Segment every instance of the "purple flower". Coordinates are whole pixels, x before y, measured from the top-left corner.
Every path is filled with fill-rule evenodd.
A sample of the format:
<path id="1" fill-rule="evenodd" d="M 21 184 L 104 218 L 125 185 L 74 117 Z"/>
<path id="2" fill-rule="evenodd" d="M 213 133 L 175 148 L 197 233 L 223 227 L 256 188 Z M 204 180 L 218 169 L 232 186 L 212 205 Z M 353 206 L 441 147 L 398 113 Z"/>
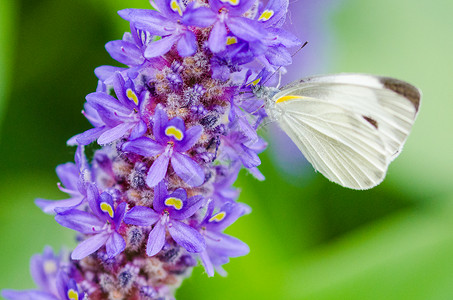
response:
<path id="1" fill-rule="evenodd" d="M 216 41 L 215 47 L 224 46 L 220 49 L 212 49 L 210 45 L 211 51 L 216 52 L 218 56 L 213 59 L 213 74 L 214 78 L 225 80 L 227 72 L 235 69 L 237 65 L 241 65 L 249 62 L 254 59 L 273 72 L 279 66 L 284 66 L 290 64 L 292 60 L 291 55 L 286 48 L 297 46 L 301 44 L 299 39 L 287 31 L 280 29 L 285 19 L 288 6 L 288 0 L 271 0 L 265 7 L 261 7 L 253 18 L 253 20 L 256 24 L 249 22 L 252 20 L 239 16 L 241 21 L 245 20 L 259 30 L 260 34 L 253 37 L 241 35 L 230 28 L 231 33 L 224 32 L 221 34 L 212 31 L 210 38 L 214 38 L 213 33 L 222 36 L 222 42 Z M 231 5 L 231 1 L 224 1 L 226 6 Z M 246 26 L 241 29 L 246 31 L 250 29 Z M 223 58 L 224 63 L 219 65 Z"/>
<path id="2" fill-rule="evenodd" d="M 136 79 L 140 73 L 145 76 L 152 77 L 157 69 L 162 69 L 167 64 L 165 60 L 159 57 L 153 58 L 145 58 L 144 53 L 147 47 L 152 41 L 151 33 L 138 29 L 131 23 L 130 27 L 131 33 L 127 32 L 123 35 L 123 39 L 109 42 L 105 46 L 106 50 L 115 60 L 130 67 L 128 68 L 124 68 L 109 66 L 101 66 L 95 69 L 96 76 L 100 79 L 101 83 L 109 86 L 113 86 L 113 81 L 116 73 L 120 73 L 126 81 L 127 78 Z"/>
<path id="3" fill-rule="evenodd" d="M 220 206 L 227 202 L 233 202 L 238 198 L 239 194 L 239 190 L 232 186 L 236 180 L 241 166 L 240 165 L 231 167 L 219 166 L 216 167 L 216 175 L 215 180 L 213 183 L 213 191 L 211 195 L 212 201 L 216 206 Z"/>
<path id="4" fill-rule="evenodd" d="M 159 252 L 163 247 L 165 242 L 166 229 L 168 231 L 175 242 L 186 249 L 190 253 L 198 253 L 204 250 L 205 246 L 205 241 L 199 232 L 182 221 L 192 216 L 204 203 L 204 198 L 200 195 L 194 196 L 188 199 L 186 191 L 181 188 L 176 189 L 173 193 L 168 194 L 166 185 L 163 181 L 156 185 L 153 205 L 153 209 L 141 206 L 136 206 L 127 212 L 124 221 L 128 224 L 143 226 L 149 226 L 154 225 L 148 237 L 146 252 L 148 256 L 153 256 Z"/>
<path id="5" fill-rule="evenodd" d="M 254 60 L 255 58 L 254 54 L 250 51 L 248 51 L 248 43 L 243 41 L 239 40 L 233 36 L 227 36 L 227 45 L 226 49 L 221 52 L 216 53 L 211 60 L 212 76 L 214 79 L 218 79 L 222 81 L 233 80 L 231 73 L 237 73 L 242 70 L 240 66 L 250 62 Z"/>
<path id="6" fill-rule="evenodd" d="M 87 102 L 85 106 L 86 111 L 85 115 L 95 127 L 75 137 L 75 139 L 79 144 L 86 145 L 97 139 L 99 144 L 108 144 L 128 134 L 130 139 L 134 139 L 141 136 L 146 132 L 147 128 L 144 118 L 141 113 L 141 105 L 146 94 L 145 92 L 140 94 L 136 92 L 134 85 L 129 79 L 126 83 L 122 76 L 117 73 L 114 80 L 114 89 L 118 99 L 102 92 L 97 92 L 89 94 L 86 98 Z"/>
<path id="7" fill-rule="evenodd" d="M 227 44 L 228 30 L 235 36 L 247 42 L 255 42 L 265 37 L 265 33 L 258 22 L 245 17 L 243 17 L 244 13 L 251 8 L 255 1 L 253 0 L 210 0 L 209 2 L 211 11 L 203 7 L 195 9 L 188 13 L 185 17 L 186 22 L 192 25 L 203 27 L 214 25 L 211 31 L 208 41 L 208 45 L 210 50 L 215 53 L 225 50 Z"/>
<path id="8" fill-rule="evenodd" d="M 87 198 L 90 208 L 94 214 L 74 209 L 68 210 L 57 214 L 55 218 L 58 223 L 63 226 L 91 236 L 80 243 L 71 254 L 71 258 L 77 260 L 81 259 L 91 254 L 104 245 L 106 246 L 107 257 L 111 258 L 114 257 L 123 251 L 126 245 L 125 240 L 119 232 L 126 209 L 127 204 L 123 202 L 117 206 L 116 211 L 114 208 L 114 203 L 111 195 L 106 192 L 100 194 L 95 185 L 91 184 L 88 188 Z"/>
<path id="9" fill-rule="evenodd" d="M 206 214 L 203 220 L 199 225 L 200 231 L 205 238 L 206 242 L 206 249 L 199 254 L 208 276 L 214 276 L 214 267 L 221 275 L 225 275 L 227 273 L 220 267 L 229 261 L 229 257 L 236 257 L 248 254 L 249 248 L 245 243 L 235 238 L 220 232 L 222 231 L 237 220 L 241 216 L 250 212 L 250 208 L 242 203 L 232 202 L 227 202 L 221 206 L 219 210 L 215 212 L 215 205 L 212 201 L 208 206 Z"/>
<path id="10" fill-rule="evenodd" d="M 160 56 L 166 54 L 172 47 L 175 43 L 179 54 L 182 56 L 191 56 L 197 51 L 197 42 L 195 34 L 188 29 L 187 25 L 193 25 L 185 22 L 184 15 L 192 6 L 186 8 L 183 3 L 177 0 L 155 0 L 154 5 L 157 11 L 141 9 L 126 9 L 118 12 L 122 18 L 131 22 L 137 28 L 148 32 L 153 35 L 161 36 L 163 38 L 150 44 L 146 48 L 144 54 L 146 58 L 151 58 Z"/>
<path id="11" fill-rule="evenodd" d="M 204 173 L 200 166 L 191 158 L 184 153 L 196 144 L 202 133 L 202 126 L 198 125 L 190 128 L 186 131 L 184 122 L 181 118 L 177 117 L 169 121 L 167 114 L 163 109 L 157 108 L 155 112 L 153 130 L 155 141 L 147 137 L 142 137 L 124 144 L 122 151 L 131 152 L 148 157 L 158 156 L 151 166 L 146 177 L 146 182 L 149 187 L 154 187 L 165 177 L 170 162 L 176 174 L 190 186 L 198 186 L 204 183 Z"/>
<path id="12" fill-rule="evenodd" d="M 139 66 L 143 64 L 146 60 L 144 56 L 144 50 L 151 41 L 149 34 L 142 31 L 138 31 L 131 23 L 131 32 L 126 32 L 123 36 L 122 40 L 117 40 L 108 42 L 105 46 L 106 50 L 110 54 L 112 58 L 123 64 L 131 67 L 134 66 Z"/>
<path id="13" fill-rule="evenodd" d="M 12 300 L 67 300 L 82 299 L 84 295 L 80 295 L 77 285 L 74 279 L 70 279 L 64 270 L 65 269 L 62 263 L 62 255 L 55 256 L 51 247 L 46 246 L 42 255 L 35 255 L 31 258 L 30 269 L 32 277 L 38 288 L 37 290 L 28 290 L 24 291 L 6 290 L 2 290 L 2 296 L 7 299 Z"/>
<path id="14" fill-rule="evenodd" d="M 79 146 L 76 151 L 75 158 L 75 163 L 68 163 L 57 166 L 56 172 L 60 180 L 64 187 L 59 183 L 58 186 L 61 191 L 66 193 L 72 196 L 68 199 L 60 200 L 56 201 L 37 198 L 34 203 L 46 213 L 51 214 L 55 213 L 55 209 L 66 209 L 74 208 L 82 204 L 82 203 L 86 197 L 86 185 L 85 181 L 90 179 L 90 169 L 83 150 L 83 146 Z"/>

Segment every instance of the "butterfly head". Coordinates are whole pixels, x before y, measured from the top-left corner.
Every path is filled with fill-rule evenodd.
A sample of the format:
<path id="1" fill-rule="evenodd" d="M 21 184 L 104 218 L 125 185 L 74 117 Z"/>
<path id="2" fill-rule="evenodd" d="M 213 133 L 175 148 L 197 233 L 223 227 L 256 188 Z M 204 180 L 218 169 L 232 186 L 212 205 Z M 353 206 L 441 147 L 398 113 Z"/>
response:
<path id="1" fill-rule="evenodd" d="M 253 85 L 252 84 L 251 89 L 256 98 L 264 100 L 265 102 L 266 107 L 268 107 L 272 105 L 273 100 L 272 100 L 275 95 L 280 91 L 278 88 L 264 86 L 262 85 Z"/>

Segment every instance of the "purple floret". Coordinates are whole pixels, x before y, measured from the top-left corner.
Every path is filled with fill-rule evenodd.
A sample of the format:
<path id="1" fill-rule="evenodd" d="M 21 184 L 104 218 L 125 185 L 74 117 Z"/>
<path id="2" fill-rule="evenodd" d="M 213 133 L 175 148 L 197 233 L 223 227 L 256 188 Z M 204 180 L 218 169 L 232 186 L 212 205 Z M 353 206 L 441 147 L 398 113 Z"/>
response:
<path id="1" fill-rule="evenodd" d="M 77 260 L 82 259 L 96 251 L 100 248 L 105 245 L 108 258 L 114 257 L 123 251 L 126 245 L 125 240 L 119 232 L 126 210 L 127 205 L 124 201 L 115 208 L 112 196 L 106 192 L 100 194 L 96 186 L 92 184 L 88 189 L 88 202 L 91 209 L 92 213 L 87 212 L 74 209 L 65 211 L 57 214 L 55 218 L 58 223 L 63 226 L 77 231 L 90 236 L 90 237 L 80 243 L 71 254 L 71 258 Z"/>
<path id="2" fill-rule="evenodd" d="M 185 152 L 195 145 L 203 131 L 202 126 L 197 125 L 186 130 L 185 125 L 183 120 L 177 117 L 169 120 L 165 111 L 161 109 L 157 109 L 154 118 L 153 132 L 155 140 L 148 137 L 144 137 L 128 142 L 123 145 L 123 151 L 135 153 L 147 157 L 151 157 L 158 156 L 151 166 L 146 177 L 146 182 L 149 187 L 154 187 L 164 178 L 167 173 L 169 162 L 176 174 L 190 186 L 198 186 L 202 184 L 204 180 L 204 173 L 200 166 L 191 158 Z"/>
<path id="3" fill-rule="evenodd" d="M 156 186 L 153 205 L 154 209 L 141 206 L 137 206 L 128 211 L 125 218 L 125 223 L 140 226 L 149 226 L 154 225 L 148 237 L 146 251 L 149 256 L 154 256 L 164 247 L 166 230 L 167 230 L 176 243 L 183 247 L 189 252 L 194 253 L 198 253 L 204 250 L 205 246 L 205 242 L 202 236 L 193 228 L 182 222 L 196 213 L 199 208 L 204 204 L 204 198 L 200 195 L 188 198 L 185 190 L 180 188 L 168 194 L 166 184 L 162 181 Z"/>

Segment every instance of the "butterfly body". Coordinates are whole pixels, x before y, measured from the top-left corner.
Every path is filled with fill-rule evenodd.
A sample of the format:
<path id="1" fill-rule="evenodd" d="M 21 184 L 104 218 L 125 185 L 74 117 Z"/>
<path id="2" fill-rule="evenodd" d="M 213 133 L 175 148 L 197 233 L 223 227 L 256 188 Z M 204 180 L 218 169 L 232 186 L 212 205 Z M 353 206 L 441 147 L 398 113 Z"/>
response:
<path id="1" fill-rule="evenodd" d="M 360 74 L 339 74 L 310 77 L 295 82 L 279 90 L 262 88 L 255 95 L 265 100 L 266 113 L 273 118 L 298 147 L 313 167 L 330 180 L 351 189 L 368 189 L 380 183 L 385 176 L 389 164 L 399 154 L 415 120 L 419 108 L 421 95 L 419 90 L 406 82 L 391 78 Z"/>

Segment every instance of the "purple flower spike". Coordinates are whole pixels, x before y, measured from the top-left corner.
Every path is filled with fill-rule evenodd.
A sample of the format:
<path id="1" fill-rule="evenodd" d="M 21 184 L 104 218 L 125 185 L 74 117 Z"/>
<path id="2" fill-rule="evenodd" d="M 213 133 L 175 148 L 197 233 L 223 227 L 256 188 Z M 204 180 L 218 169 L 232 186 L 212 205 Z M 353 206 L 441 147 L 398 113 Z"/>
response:
<path id="1" fill-rule="evenodd" d="M 88 189 L 88 203 L 93 213 L 73 209 L 66 211 L 57 214 L 55 218 L 58 223 L 63 226 L 91 236 L 80 243 L 71 254 L 71 258 L 77 260 L 81 259 L 91 254 L 104 245 L 106 246 L 107 254 L 109 258 L 114 257 L 123 251 L 126 245 L 125 241 L 121 234 L 118 232 L 125 214 L 127 204 L 123 201 L 114 211 L 114 205 L 112 196 L 105 192 L 99 195 L 98 190 L 95 185 L 90 185 Z"/>
<path id="2" fill-rule="evenodd" d="M 176 117 L 169 121 L 166 112 L 162 109 L 158 108 L 155 113 L 153 131 L 156 140 L 144 137 L 128 142 L 123 145 L 123 151 L 135 153 L 144 156 L 151 157 L 159 155 L 150 168 L 147 175 L 146 182 L 149 187 L 153 187 L 163 180 L 167 172 L 167 170 L 170 162 L 176 174 L 190 186 L 198 186 L 204 183 L 204 173 L 200 166 L 191 158 L 184 153 L 192 148 L 196 144 L 202 133 L 202 126 L 198 125 L 190 128 L 186 131 L 184 121 L 180 118 Z"/>
<path id="3" fill-rule="evenodd" d="M 155 188 L 155 195 L 153 204 L 154 210 L 147 207 L 137 206 L 131 209 L 125 216 L 125 223 L 140 226 L 148 226 L 155 225 L 148 236 L 147 249 L 146 251 L 148 256 L 154 256 L 164 247 L 166 231 L 167 230 L 176 243 L 183 247 L 189 252 L 194 253 L 198 253 L 204 250 L 205 246 L 205 241 L 198 231 L 181 221 L 190 217 L 203 205 L 205 201 L 203 197 L 199 195 L 187 199 L 187 194 L 185 190 L 181 188 L 177 189 L 172 193 L 168 194 L 165 182 L 161 181 Z"/>
<path id="4" fill-rule="evenodd" d="M 82 113 L 93 127 L 70 138 L 66 144 L 78 146 L 74 162 L 59 165 L 56 171 L 61 182 L 59 189 L 68 194 L 68 199 L 56 201 L 37 199 L 35 203 L 47 213 L 55 214 L 55 220 L 61 225 L 76 231 L 77 246 L 65 262 L 47 248 L 43 255 L 33 257 L 31 265 L 32 276 L 39 287 L 35 290 L 22 292 L 6 290 L 1 295 L 12 300 L 138 299 L 174 299 L 175 290 L 200 260 L 209 276 L 226 274 L 222 267 L 230 258 L 248 254 L 248 245 L 222 232 L 241 216 L 250 212 L 250 207 L 237 202 L 240 190 L 233 185 L 243 167 L 260 181 L 265 178 L 257 168 L 261 163 L 258 154 L 266 148 L 266 143 L 256 131 L 267 117 L 266 97 L 269 93 L 261 84 L 275 85 L 280 76 L 275 76 L 275 70 L 290 63 L 292 58 L 288 48 L 299 45 L 301 41 L 282 28 L 288 9 L 289 0 L 151 0 L 152 9 L 125 9 L 118 12 L 121 17 L 129 22 L 130 31 L 117 40 L 107 42 L 105 47 L 110 56 L 124 66 L 100 66 L 94 70 L 98 80 L 96 89 L 86 97 Z M 96 141 L 100 146 L 90 147 L 90 163 L 85 157 L 82 147 Z"/>

